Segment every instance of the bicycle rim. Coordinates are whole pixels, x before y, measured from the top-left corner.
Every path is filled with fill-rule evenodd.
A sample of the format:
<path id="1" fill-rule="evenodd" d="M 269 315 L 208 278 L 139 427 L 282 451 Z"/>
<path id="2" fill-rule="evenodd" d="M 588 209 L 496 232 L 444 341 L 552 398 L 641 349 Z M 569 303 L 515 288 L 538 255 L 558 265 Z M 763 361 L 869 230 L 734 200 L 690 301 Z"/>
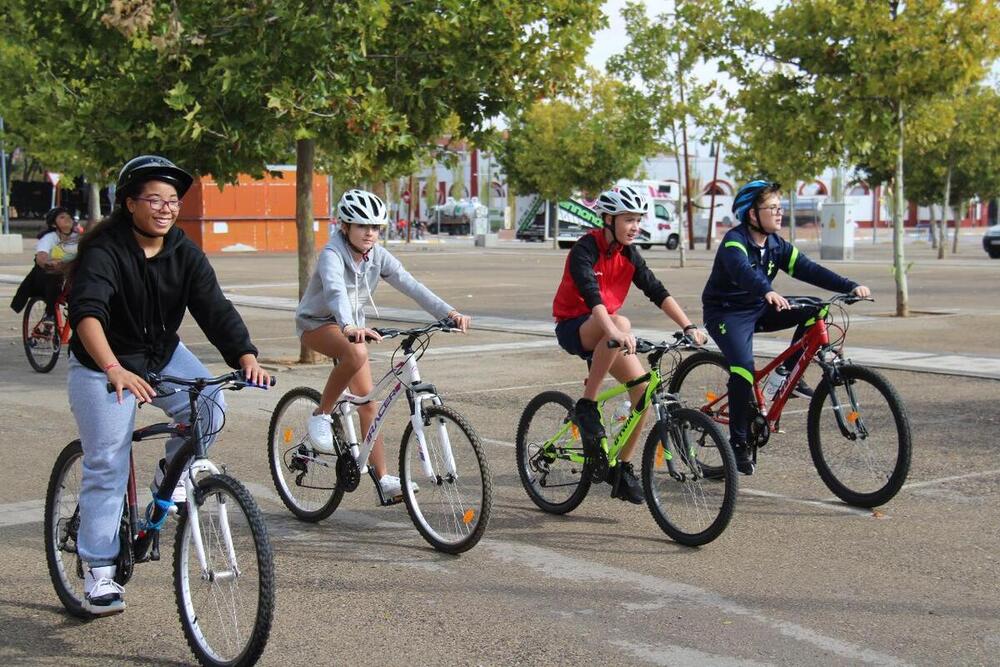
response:
<path id="1" fill-rule="evenodd" d="M 435 548 L 446 553 L 461 553 L 473 547 L 481 538 L 489 521 L 492 499 L 492 477 L 478 436 L 462 415 L 444 406 L 427 406 L 424 412 L 424 430 L 426 452 L 434 472 L 433 478 L 426 475 L 421 450 L 411 423 L 404 434 L 400 454 L 400 473 L 407 510 L 419 532 Z M 416 493 L 408 487 L 410 480 L 420 486 Z"/>
<path id="2" fill-rule="evenodd" d="M 557 438 L 557 434 L 568 424 L 574 407 L 572 399 L 564 393 L 552 391 L 540 394 L 530 401 L 521 416 L 516 437 L 516 453 L 518 472 L 523 486 L 529 497 L 539 508 L 551 513 L 566 513 L 576 508 L 587 495 L 591 483 L 590 466 L 570 459 L 571 456 L 578 458 L 583 455 L 583 443 L 575 426 L 571 425 Z"/>
<path id="3" fill-rule="evenodd" d="M 41 373 L 48 373 L 56 364 L 61 347 L 61 340 L 54 322 L 48 325 L 48 335 L 45 334 L 45 327 L 42 323 L 45 313 L 45 302 L 41 299 L 34 298 L 29 301 L 24 311 L 22 327 L 23 346 L 29 363 L 34 370 Z"/>
<path id="4" fill-rule="evenodd" d="M 733 454 L 717 425 L 704 414 L 688 409 L 678 409 L 671 412 L 671 422 L 666 427 L 669 443 L 662 443 L 659 428 L 654 428 L 648 437 L 643 456 L 643 483 L 649 509 L 656 523 L 675 541 L 690 546 L 704 545 L 718 537 L 728 525 L 733 513 L 738 492 L 738 484 Z M 711 468 L 716 473 L 706 476 L 705 468 Z"/>
<path id="5" fill-rule="evenodd" d="M 826 380 L 820 384 L 810 405 L 808 428 L 810 451 L 819 474 L 830 490 L 847 503 L 864 507 L 874 507 L 888 502 L 901 488 L 908 473 L 911 454 L 911 441 L 908 417 L 896 391 L 882 375 L 870 369 L 857 366 L 844 366 L 839 371 L 842 383 L 832 386 Z M 843 431 L 836 417 L 834 395 L 843 419 Z"/>
<path id="6" fill-rule="evenodd" d="M 82 475 L 82 448 L 79 441 L 74 441 L 62 451 L 52 471 L 46 497 L 44 530 L 47 565 L 53 585 L 60 600 L 69 613 L 80 618 L 88 618 L 92 615 L 82 607 L 84 597 L 83 564 L 77 552 L 77 537 L 79 525 L 79 511 L 78 506 Z"/>
<path id="7" fill-rule="evenodd" d="M 252 497 L 238 481 L 225 475 L 207 477 L 199 482 L 196 493 L 197 508 L 189 507 L 189 511 L 197 511 L 207 569 L 202 571 L 196 552 L 193 536 L 193 524 L 187 515 L 178 524 L 174 563 L 175 589 L 180 618 L 188 644 L 202 665 L 252 665 L 260 656 L 268 639 L 272 617 L 274 589 L 272 556 L 264 522 Z M 228 550 L 225 534 L 231 535 L 233 560 Z"/>
<path id="8" fill-rule="evenodd" d="M 306 424 L 320 402 L 320 393 L 311 388 L 300 387 L 290 391 L 284 395 L 273 413 L 268 432 L 268 451 L 269 465 L 273 482 L 285 506 L 297 517 L 306 521 L 319 521 L 329 516 L 337 507 L 343 495 L 343 490 L 336 487 L 336 455 L 316 452 L 309 444 Z"/>

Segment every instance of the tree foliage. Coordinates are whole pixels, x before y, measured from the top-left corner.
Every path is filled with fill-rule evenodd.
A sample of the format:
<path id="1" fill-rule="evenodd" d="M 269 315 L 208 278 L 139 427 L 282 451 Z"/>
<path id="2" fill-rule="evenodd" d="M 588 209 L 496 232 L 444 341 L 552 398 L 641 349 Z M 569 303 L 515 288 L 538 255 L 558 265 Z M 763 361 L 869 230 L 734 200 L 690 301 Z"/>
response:
<path id="1" fill-rule="evenodd" d="M 653 145 L 650 124 L 641 112 L 624 102 L 622 84 L 614 79 L 591 71 L 588 80 L 583 82 L 570 94 L 554 99 L 540 100 L 511 121 L 508 137 L 498 156 L 510 183 L 520 192 L 538 192 L 544 199 L 556 200 L 568 197 L 577 189 L 591 195 L 609 187 L 620 178 L 632 176 L 643 157 Z"/>

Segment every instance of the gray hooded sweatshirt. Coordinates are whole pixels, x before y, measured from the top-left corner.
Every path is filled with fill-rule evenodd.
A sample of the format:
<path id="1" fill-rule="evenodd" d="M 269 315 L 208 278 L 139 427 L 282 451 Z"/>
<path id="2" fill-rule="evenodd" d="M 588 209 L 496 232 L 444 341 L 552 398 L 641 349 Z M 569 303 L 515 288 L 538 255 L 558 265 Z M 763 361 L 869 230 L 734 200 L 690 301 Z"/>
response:
<path id="1" fill-rule="evenodd" d="M 298 336 L 327 324 L 338 324 L 342 329 L 347 326 L 365 327 L 364 306 L 370 302 L 377 316 L 373 295 L 380 279 L 384 279 L 391 285 L 415 301 L 435 319 L 445 318 L 454 309 L 412 276 L 393 255 L 380 245 L 375 245 L 369 253 L 367 261 L 355 262 L 342 232 L 338 229 L 320 252 L 315 270 L 296 311 L 296 328 Z"/>

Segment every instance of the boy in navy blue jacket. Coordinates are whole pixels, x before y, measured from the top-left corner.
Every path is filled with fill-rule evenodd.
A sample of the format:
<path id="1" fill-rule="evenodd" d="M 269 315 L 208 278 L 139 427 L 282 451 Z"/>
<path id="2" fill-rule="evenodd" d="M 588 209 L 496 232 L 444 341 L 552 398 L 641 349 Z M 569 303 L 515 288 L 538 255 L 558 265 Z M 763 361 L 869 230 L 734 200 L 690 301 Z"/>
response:
<path id="1" fill-rule="evenodd" d="M 727 359 L 730 369 L 729 383 L 730 441 L 736 456 L 738 468 L 743 474 L 753 474 L 754 467 L 747 444 L 747 433 L 754 369 L 752 338 L 755 332 L 774 331 L 797 326 L 791 342 L 797 341 L 805 331 L 804 322 L 816 314 L 808 309 L 791 310 L 787 300 L 773 288 L 771 283 L 779 269 L 807 283 L 833 291 L 867 297 L 871 290 L 816 264 L 777 234 L 781 227 L 783 210 L 780 205 L 780 184 L 755 179 L 743 186 L 736 195 L 732 210 L 741 223 L 725 235 L 716 254 L 711 274 L 702 295 L 705 324 L 709 333 Z M 793 393 L 805 397 L 812 396 L 812 390 L 801 380 Z M 794 355 L 785 364 L 785 371 L 790 370 L 798 359 Z"/>

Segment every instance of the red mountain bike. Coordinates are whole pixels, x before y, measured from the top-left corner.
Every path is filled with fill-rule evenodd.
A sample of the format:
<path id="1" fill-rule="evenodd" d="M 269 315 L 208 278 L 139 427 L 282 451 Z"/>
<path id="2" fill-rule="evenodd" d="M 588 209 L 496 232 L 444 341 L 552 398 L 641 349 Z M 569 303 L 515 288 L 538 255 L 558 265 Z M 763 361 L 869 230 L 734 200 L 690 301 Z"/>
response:
<path id="1" fill-rule="evenodd" d="M 822 368 L 823 377 L 808 405 L 807 437 L 812 460 L 822 480 L 834 494 L 848 504 L 869 508 L 885 504 L 900 490 L 908 474 L 911 458 L 911 435 L 908 417 L 901 398 L 886 378 L 875 370 L 855 364 L 842 355 L 850 320 L 845 306 L 864 299 L 851 295 L 838 295 L 826 300 L 810 297 L 794 297 L 787 299 L 793 308 L 813 309 L 814 313 L 802 338 L 790 346 L 765 367 L 756 371 L 751 404 L 748 441 L 755 463 L 758 451 L 778 429 L 782 411 L 809 364 L 814 362 Z M 720 352 L 702 351 L 689 356 L 677 367 L 669 386 L 669 392 L 679 395 L 685 404 L 699 409 L 722 424 L 729 424 L 728 395 L 729 364 Z M 765 379 L 797 351 L 802 351 L 801 357 L 783 385 L 769 401 L 762 391 Z M 840 312 L 839 323 L 834 323 L 830 308 Z"/>
<path id="2" fill-rule="evenodd" d="M 45 320 L 45 300 L 36 297 L 29 300 L 24 310 L 22 336 L 25 353 L 32 368 L 39 373 L 47 373 L 53 369 L 57 361 L 62 347 L 70 341 L 71 331 L 68 318 L 66 295 L 64 291 L 57 300 L 54 310 L 54 319 Z"/>

